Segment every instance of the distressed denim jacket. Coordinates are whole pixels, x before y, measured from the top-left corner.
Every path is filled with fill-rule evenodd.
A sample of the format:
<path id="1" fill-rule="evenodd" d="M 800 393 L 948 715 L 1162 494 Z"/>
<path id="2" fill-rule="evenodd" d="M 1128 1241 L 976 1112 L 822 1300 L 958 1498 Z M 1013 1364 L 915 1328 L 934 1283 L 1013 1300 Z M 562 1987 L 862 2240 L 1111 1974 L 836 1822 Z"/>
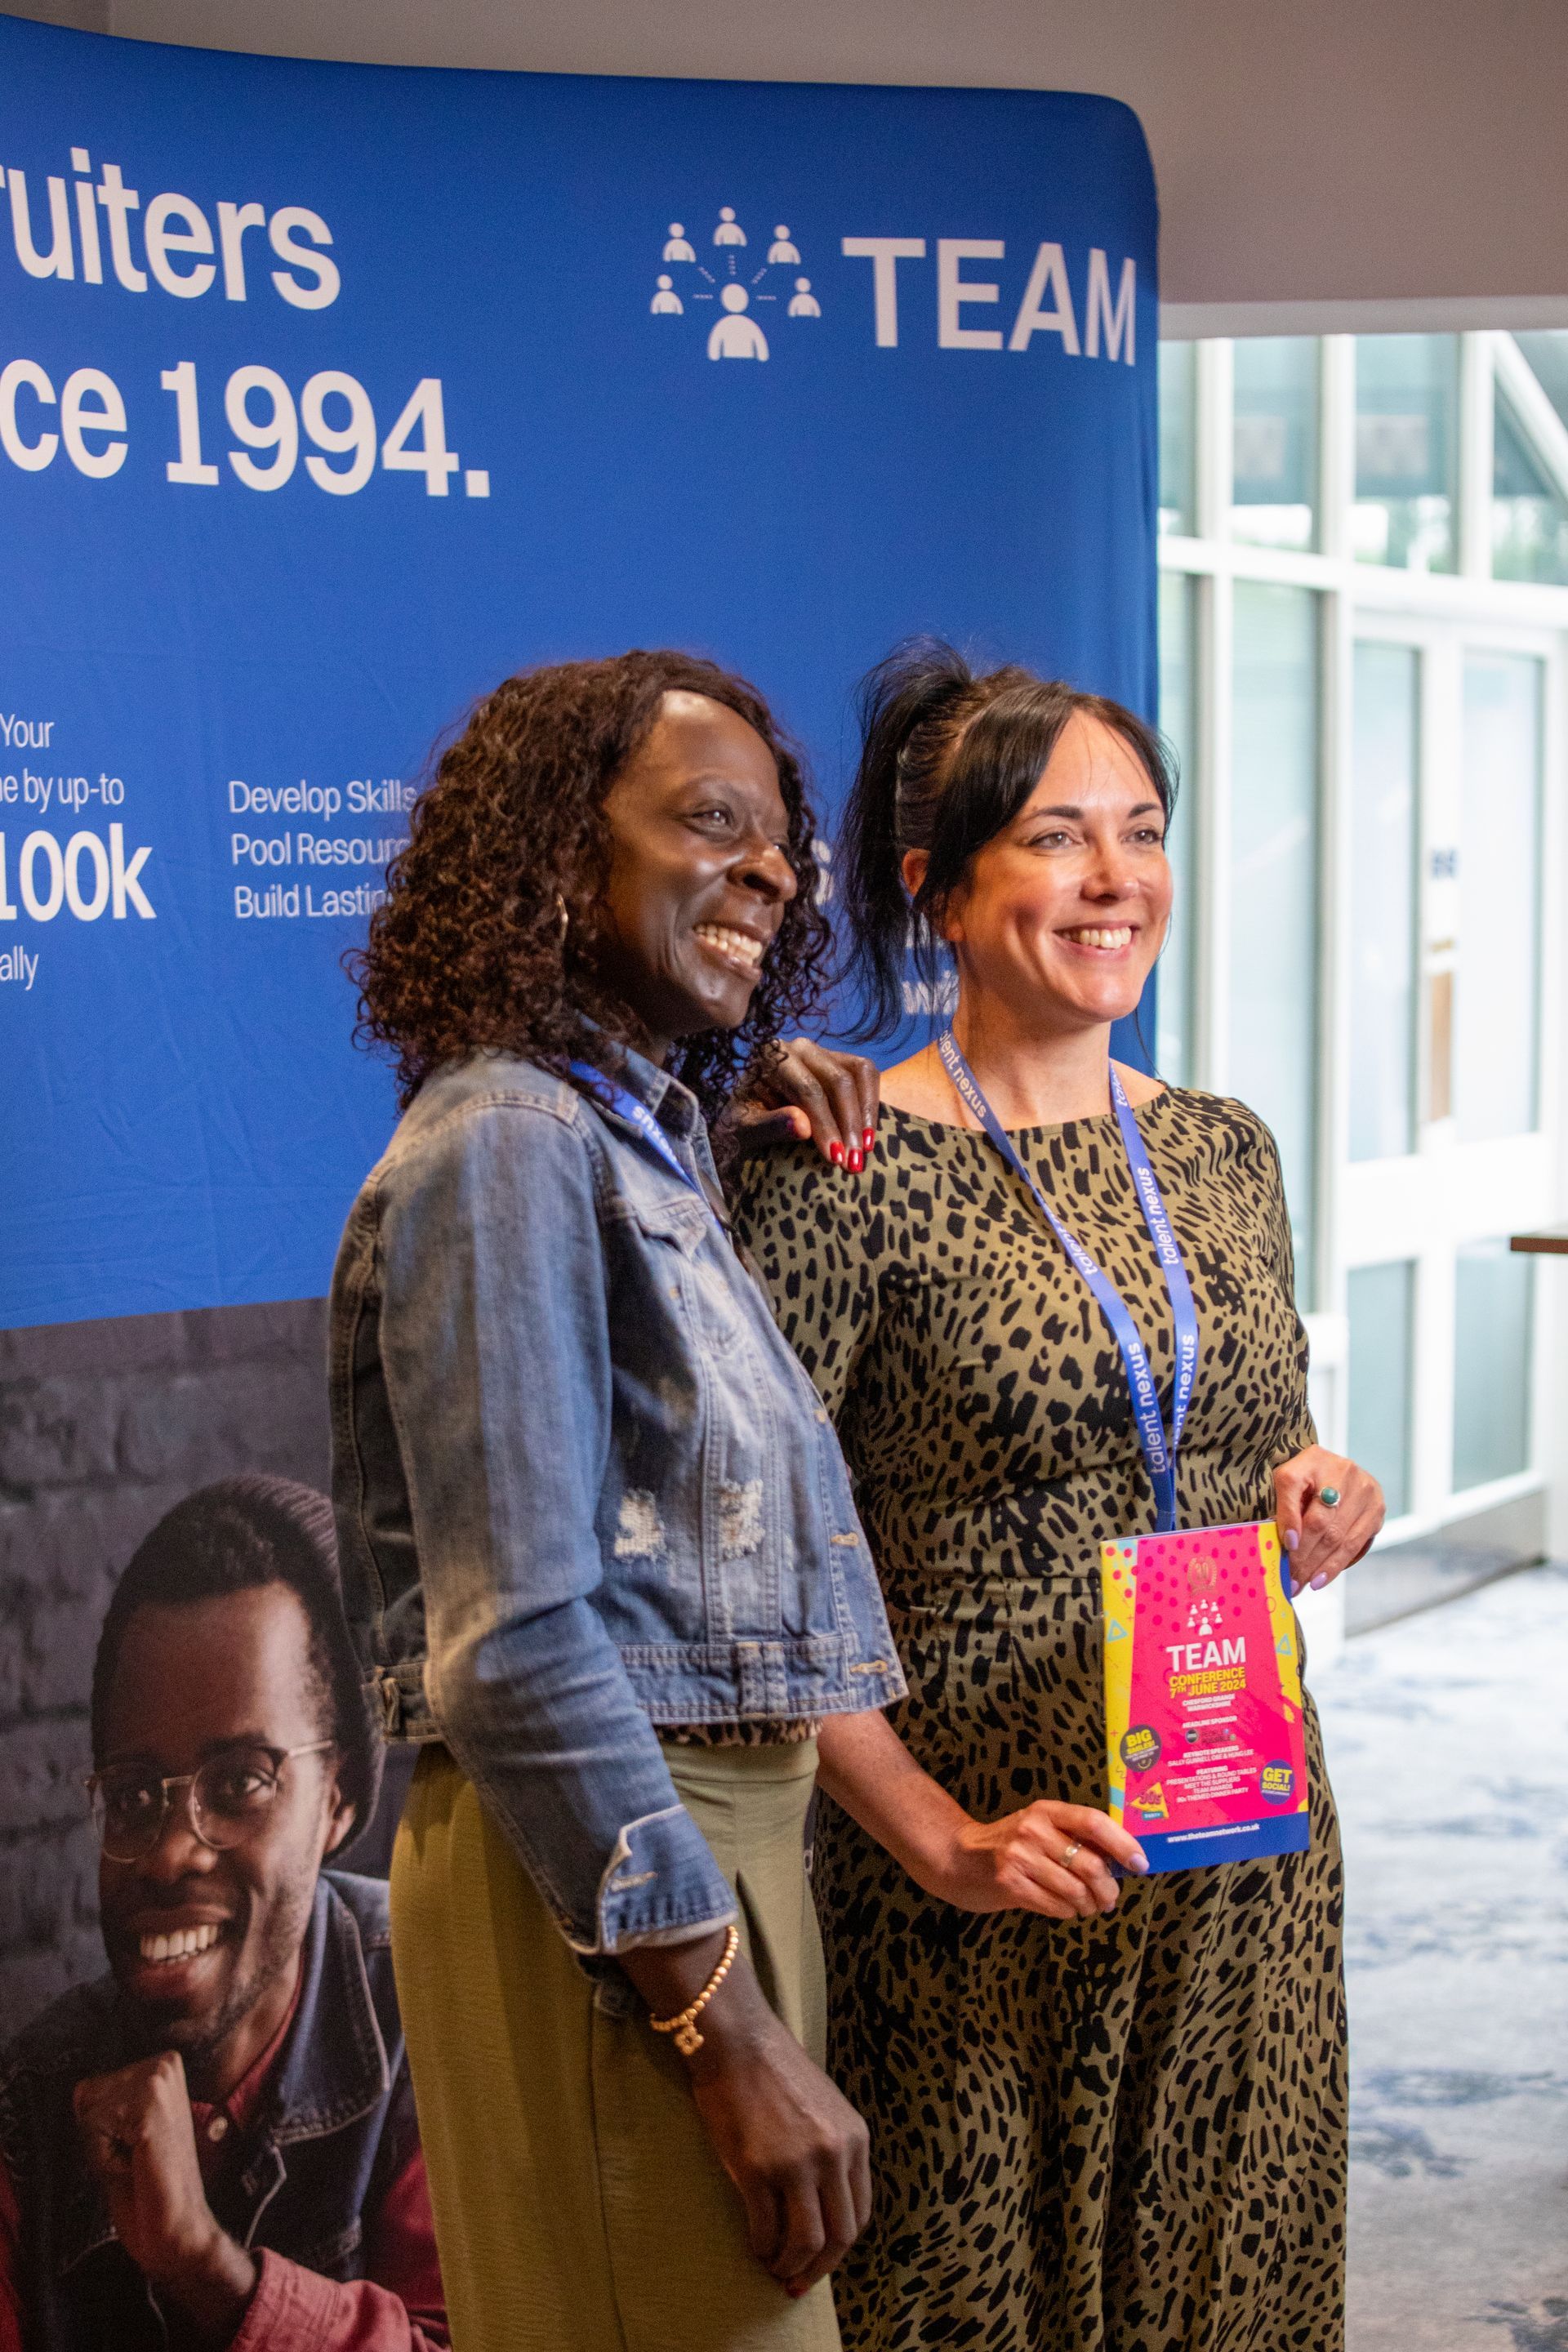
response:
<path id="1" fill-rule="evenodd" d="M 905 1687 L 836 1436 L 817 1397 L 711 1210 L 626 1121 L 529 1063 L 489 1052 L 445 1067 L 426 1083 L 354 1203 L 339 1252 L 331 1306 L 333 1482 L 348 1616 L 389 1738 L 444 1740 L 508 1836 L 574 1950 L 596 1958 L 729 1920 L 734 1899 L 695 1822 L 678 1800 L 655 1725 L 861 1712 L 900 1697 Z M 718 1193 L 708 1140 L 694 1097 L 647 1061 L 629 1055 L 622 1083 L 658 1118 L 679 1158 Z M 610 2006 L 626 1979 L 588 1958 Z"/>

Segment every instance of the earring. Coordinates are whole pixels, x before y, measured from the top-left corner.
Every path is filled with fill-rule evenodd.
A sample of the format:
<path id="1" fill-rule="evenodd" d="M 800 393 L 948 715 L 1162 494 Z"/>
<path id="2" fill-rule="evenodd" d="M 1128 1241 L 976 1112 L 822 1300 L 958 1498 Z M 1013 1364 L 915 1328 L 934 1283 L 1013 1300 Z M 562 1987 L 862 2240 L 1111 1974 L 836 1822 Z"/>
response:
<path id="1" fill-rule="evenodd" d="M 563 944 L 567 936 L 570 921 L 570 913 L 563 894 L 557 890 L 555 897 L 555 905 L 558 918 L 560 940 Z"/>

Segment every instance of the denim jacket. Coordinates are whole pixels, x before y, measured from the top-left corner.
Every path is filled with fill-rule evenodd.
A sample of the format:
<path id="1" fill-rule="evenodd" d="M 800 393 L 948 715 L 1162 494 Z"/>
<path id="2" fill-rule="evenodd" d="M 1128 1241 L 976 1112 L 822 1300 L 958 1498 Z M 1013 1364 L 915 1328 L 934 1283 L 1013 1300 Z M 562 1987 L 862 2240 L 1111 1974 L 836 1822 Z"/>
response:
<path id="1" fill-rule="evenodd" d="M 271 2089 L 242 2162 L 212 2198 L 220 2223 L 245 2247 L 276 2252 L 331 2280 L 363 2277 L 366 2228 L 418 2143 L 414 2101 L 394 1986 L 385 1884 L 342 1872 L 319 1876 L 303 1955 L 300 2000 Z M 100 2192 L 85 2168 L 71 2098 L 77 2082 L 126 2064 L 141 2050 L 127 2039 L 114 1979 L 110 1976 L 65 1994 L 0 2054 L 0 2153 L 19 2198 L 20 2294 L 30 2352 L 162 2352 L 171 2335 L 148 2282 L 119 2244 Z"/>
<path id="2" fill-rule="evenodd" d="M 905 1687 L 835 1434 L 818 1398 L 712 1211 L 626 1121 L 530 1063 L 488 1052 L 443 1068 L 426 1083 L 354 1204 L 339 1253 L 331 1306 L 333 1483 L 348 1616 L 389 1738 L 443 1739 L 511 1843 L 573 1948 L 590 1957 L 687 1935 L 735 1916 L 731 1891 L 673 1785 L 655 1725 L 856 1713 L 900 1698 Z M 621 1083 L 658 1118 L 681 1161 L 719 1196 L 708 1140 L 694 1097 L 647 1061 L 631 1055 Z M 588 1962 L 611 2006 L 622 1973 Z"/>

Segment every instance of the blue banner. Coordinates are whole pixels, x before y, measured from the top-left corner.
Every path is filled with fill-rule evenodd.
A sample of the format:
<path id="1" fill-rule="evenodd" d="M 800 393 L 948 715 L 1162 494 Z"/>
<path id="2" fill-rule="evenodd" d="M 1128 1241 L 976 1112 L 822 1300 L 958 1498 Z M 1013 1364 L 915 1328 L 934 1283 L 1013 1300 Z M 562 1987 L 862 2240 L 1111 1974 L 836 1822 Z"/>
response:
<path id="1" fill-rule="evenodd" d="M 354 1049 L 343 953 L 360 940 L 432 747 L 503 674 L 539 660 L 667 643 L 708 652 L 754 677 L 808 749 L 829 820 L 850 746 L 847 689 L 898 637 L 929 628 L 1154 711 L 1156 209 L 1142 132 L 1119 102 L 1047 94 L 409 71 L 244 58 L 67 33 L 0 17 L 0 518 L 9 579 L 0 610 L 0 1016 L 7 1109 L 0 1146 L 0 1326 L 320 1295 L 346 1208 L 395 1117 L 387 1072 Z"/>

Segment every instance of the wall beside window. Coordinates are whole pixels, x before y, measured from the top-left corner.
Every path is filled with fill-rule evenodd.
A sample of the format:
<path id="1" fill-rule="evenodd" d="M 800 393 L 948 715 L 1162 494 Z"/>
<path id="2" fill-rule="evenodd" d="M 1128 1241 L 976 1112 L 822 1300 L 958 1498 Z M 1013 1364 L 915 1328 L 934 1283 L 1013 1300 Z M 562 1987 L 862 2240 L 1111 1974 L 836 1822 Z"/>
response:
<path id="1" fill-rule="evenodd" d="M 1159 593 L 1160 727 L 1175 757 L 1178 780 L 1176 802 L 1165 841 L 1174 883 L 1173 911 L 1158 972 L 1156 1066 L 1171 1084 L 1192 1085 L 1195 1065 L 1195 981 L 1192 928 L 1196 881 L 1194 800 L 1198 789 L 1196 686 L 1197 662 L 1195 583 L 1181 572 L 1165 572 L 1161 575 Z"/>
<path id="2" fill-rule="evenodd" d="M 1416 1130 L 1416 996 L 1420 652 L 1410 645 L 1363 639 L 1354 646 L 1351 698 L 1352 751 L 1349 784 L 1349 989 L 1354 1010 L 1350 1030 L 1351 1078 L 1348 1150 L 1352 1161 L 1372 1161 L 1405 1155 L 1414 1149 Z"/>
<path id="3" fill-rule="evenodd" d="M 1318 598 L 1310 589 L 1240 578 L 1234 589 L 1229 940 L 1229 1087 L 1267 1119 L 1278 1143 L 1291 1216 L 1298 1296 L 1307 1305 L 1315 1304 L 1320 793 Z"/>

